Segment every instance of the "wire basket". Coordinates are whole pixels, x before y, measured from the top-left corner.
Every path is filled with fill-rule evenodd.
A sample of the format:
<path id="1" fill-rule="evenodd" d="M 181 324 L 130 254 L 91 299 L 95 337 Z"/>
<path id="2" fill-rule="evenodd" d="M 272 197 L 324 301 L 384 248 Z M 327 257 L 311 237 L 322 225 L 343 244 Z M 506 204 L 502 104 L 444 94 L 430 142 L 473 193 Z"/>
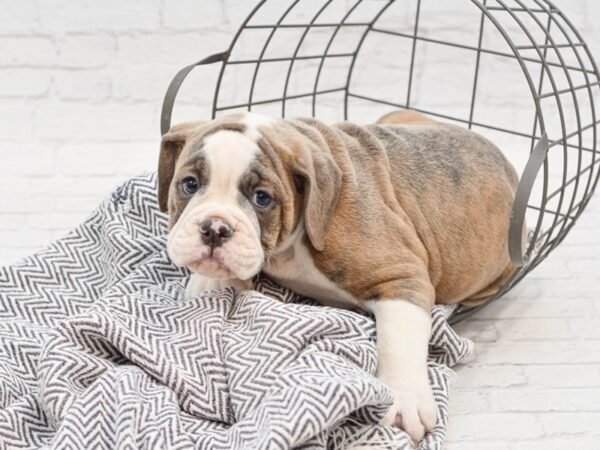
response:
<path id="1" fill-rule="evenodd" d="M 577 30 L 559 9 L 548 0 L 403 0 L 261 0 L 247 17 L 224 52 L 215 54 L 182 69 L 174 78 L 164 99 L 161 122 L 162 135 L 169 130 L 172 110 L 180 85 L 193 67 L 220 64 L 212 101 L 212 117 L 231 111 L 253 111 L 279 117 L 315 116 L 325 120 L 352 120 L 362 123 L 371 122 L 390 110 L 408 108 L 473 129 L 497 144 L 522 175 L 511 213 L 508 245 L 511 259 L 519 268 L 495 296 L 476 308 L 458 307 L 450 321 L 456 323 L 503 295 L 533 269 L 565 238 L 590 199 L 600 175 L 600 151 L 597 147 L 597 119 L 595 105 L 600 95 L 600 74 L 591 53 Z M 522 227 L 526 223 L 530 230 L 528 242 L 522 242 Z"/>

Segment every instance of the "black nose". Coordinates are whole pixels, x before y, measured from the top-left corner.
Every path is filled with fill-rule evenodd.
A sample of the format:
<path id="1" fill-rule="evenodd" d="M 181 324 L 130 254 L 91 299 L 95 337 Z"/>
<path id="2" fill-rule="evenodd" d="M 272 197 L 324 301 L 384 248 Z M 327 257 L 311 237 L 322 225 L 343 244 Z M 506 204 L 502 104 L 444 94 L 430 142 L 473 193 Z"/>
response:
<path id="1" fill-rule="evenodd" d="M 204 243 L 212 248 L 219 247 L 232 236 L 233 230 L 230 224 L 219 218 L 209 218 L 200 223 L 200 228 L 201 238 Z"/>

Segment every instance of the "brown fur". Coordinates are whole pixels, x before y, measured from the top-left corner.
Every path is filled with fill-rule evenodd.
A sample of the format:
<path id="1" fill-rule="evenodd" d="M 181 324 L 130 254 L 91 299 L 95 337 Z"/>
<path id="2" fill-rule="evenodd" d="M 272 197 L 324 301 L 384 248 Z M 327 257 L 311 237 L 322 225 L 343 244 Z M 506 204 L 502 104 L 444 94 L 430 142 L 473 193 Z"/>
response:
<path id="1" fill-rule="evenodd" d="M 168 212 L 169 189 L 175 172 L 176 164 L 180 156 L 184 146 L 190 135 L 194 131 L 201 125 L 201 122 L 188 122 L 176 125 L 166 134 L 162 137 L 159 156 L 158 175 L 159 182 L 158 189 L 158 199 L 161 212 Z"/>
<path id="2" fill-rule="evenodd" d="M 385 124 L 360 127 L 350 123 L 342 123 L 331 127 L 311 118 L 294 122 L 294 128 L 304 136 L 299 138 L 288 130 L 289 122 L 281 122 L 273 133 L 300 141 L 296 147 L 316 145 L 331 154 L 344 176 L 334 211 L 327 211 L 331 216 L 322 251 L 316 248 L 312 253 L 316 265 L 330 280 L 359 299 L 404 298 L 428 309 L 435 303 L 478 302 L 492 295 L 514 269 L 509 260 L 507 249 L 508 220 L 518 179 L 511 165 L 492 144 L 480 137 L 461 128 L 437 122 L 417 113 L 386 115 Z M 293 172 L 297 167 L 292 156 L 288 170 Z"/>
<path id="3" fill-rule="evenodd" d="M 268 257 L 293 231 L 304 211 L 305 226 L 315 264 L 330 280 L 359 299 L 405 299 L 428 309 L 435 303 L 478 302 L 494 294 L 514 270 L 509 260 L 507 246 L 508 221 L 518 179 L 513 168 L 494 145 L 474 133 L 455 126 L 440 123 L 413 111 L 388 113 L 376 124 L 362 127 L 346 122 L 330 126 L 313 119 L 282 120 L 260 130 L 263 137 L 258 143 L 262 151 L 251 170 L 265 177 L 278 202 L 274 207 L 259 217 L 262 241 Z M 166 203 L 165 192 L 169 192 L 169 212 L 176 217 L 186 205 L 177 200 L 172 176 L 211 130 L 224 128 L 236 118 L 231 118 L 185 129 L 189 139 L 182 141 L 176 129 L 163 139 L 159 170 L 159 200 L 162 208 Z"/>

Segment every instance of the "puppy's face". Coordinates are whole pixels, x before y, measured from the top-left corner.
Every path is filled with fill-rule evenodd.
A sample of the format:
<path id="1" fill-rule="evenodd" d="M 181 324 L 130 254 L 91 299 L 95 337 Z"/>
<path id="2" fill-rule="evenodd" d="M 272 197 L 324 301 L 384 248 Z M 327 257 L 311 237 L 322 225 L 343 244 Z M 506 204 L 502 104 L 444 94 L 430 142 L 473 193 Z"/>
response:
<path id="1" fill-rule="evenodd" d="M 162 210 L 170 213 L 170 229 L 167 245 L 169 255 L 175 264 L 210 278 L 247 280 L 259 272 L 266 258 L 284 249 L 302 229 L 301 223 L 308 196 L 303 195 L 305 188 L 315 184 L 314 176 L 307 172 L 298 158 L 306 151 L 298 137 L 280 143 L 277 136 L 283 132 L 278 121 L 253 115 L 235 115 L 204 123 L 185 124 L 174 128 L 163 137 L 159 166 L 159 199 Z"/>

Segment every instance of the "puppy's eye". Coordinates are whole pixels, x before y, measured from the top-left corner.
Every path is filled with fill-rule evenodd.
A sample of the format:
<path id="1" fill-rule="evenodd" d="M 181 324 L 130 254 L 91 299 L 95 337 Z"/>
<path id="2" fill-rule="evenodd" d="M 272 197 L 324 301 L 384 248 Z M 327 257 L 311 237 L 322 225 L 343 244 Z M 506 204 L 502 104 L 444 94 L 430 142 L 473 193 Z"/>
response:
<path id="1" fill-rule="evenodd" d="M 269 206 L 272 202 L 273 200 L 271 196 L 266 192 L 262 190 L 256 190 L 253 195 L 253 202 L 257 207 L 261 208 L 265 208 Z"/>
<path id="2" fill-rule="evenodd" d="M 193 177 L 187 177 L 182 180 L 182 189 L 185 194 L 190 195 L 194 194 L 198 189 L 198 181 Z"/>

